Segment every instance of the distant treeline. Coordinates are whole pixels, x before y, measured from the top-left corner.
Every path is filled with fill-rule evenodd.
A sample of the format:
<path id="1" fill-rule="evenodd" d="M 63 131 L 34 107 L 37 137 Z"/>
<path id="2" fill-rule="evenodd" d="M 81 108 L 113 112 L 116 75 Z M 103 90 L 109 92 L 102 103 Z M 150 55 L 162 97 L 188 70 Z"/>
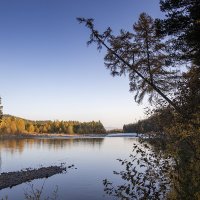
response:
<path id="1" fill-rule="evenodd" d="M 110 129 L 112 130 L 107 130 L 107 133 L 123 133 L 124 132 L 123 129 Z"/>
<path id="2" fill-rule="evenodd" d="M 101 133 L 105 133 L 106 131 L 103 125 L 100 121 L 96 122 L 94 121 L 90 122 L 86 122 L 70 121 L 33 121 L 7 115 L 5 115 L 2 120 L 2 122 L 0 125 L 0 133 L 3 134 L 8 134 L 29 133 L 54 133 L 75 134 L 73 133 L 82 134 L 88 134 L 93 133 L 97 134 Z"/>
<path id="3" fill-rule="evenodd" d="M 164 128 L 170 125 L 171 122 L 172 124 L 173 117 L 170 109 L 163 109 L 163 110 L 156 113 L 155 113 L 148 118 L 143 120 L 139 120 L 138 122 L 124 125 L 123 127 L 123 131 L 126 133 L 151 133 L 151 132 L 155 133 L 159 133 L 163 132 Z"/>

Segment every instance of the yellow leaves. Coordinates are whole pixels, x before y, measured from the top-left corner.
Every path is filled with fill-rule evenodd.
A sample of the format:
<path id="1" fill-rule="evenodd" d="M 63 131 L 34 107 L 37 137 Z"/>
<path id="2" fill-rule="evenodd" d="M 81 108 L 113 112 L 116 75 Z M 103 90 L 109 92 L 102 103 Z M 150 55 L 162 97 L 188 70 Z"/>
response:
<path id="1" fill-rule="evenodd" d="M 100 121 L 96 122 L 92 121 L 93 122 L 83 122 L 83 123 L 76 121 L 32 121 L 19 118 L 15 117 L 11 117 L 5 116 L 7 117 L 4 117 L 1 124 L 0 125 L 0 133 L 4 134 L 29 133 L 55 133 L 72 134 L 76 133 L 80 134 L 101 133 L 105 133 L 106 131 L 103 125 Z"/>

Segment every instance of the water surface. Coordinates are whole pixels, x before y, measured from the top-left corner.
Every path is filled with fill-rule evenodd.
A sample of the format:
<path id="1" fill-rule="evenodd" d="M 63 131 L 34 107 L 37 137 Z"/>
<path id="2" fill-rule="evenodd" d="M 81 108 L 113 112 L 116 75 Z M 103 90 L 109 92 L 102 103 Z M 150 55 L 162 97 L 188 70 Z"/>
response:
<path id="1" fill-rule="evenodd" d="M 54 139 L 8 139 L 0 140 L 0 173 L 4 172 L 15 171 L 28 168 L 37 168 L 41 166 L 46 166 L 58 164 L 64 162 L 68 165 L 74 164 L 77 169 L 70 169 L 67 173 L 55 175 L 47 179 L 42 179 L 31 181 L 35 188 L 41 188 L 45 180 L 43 193 L 44 197 L 50 196 L 57 186 L 58 188 L 58 195 L 60 200 L 81 200 L 85 199 L 90 200 L 98 200 L 115 199 L 106 195 L 103 190 L 104 188 L 102 183 L 103 179 L 107 178 L 117 184 L 121 182 L 118 176 L 113 175 L 113 170 L 118 171 L 121 167 L 118 161 L 115 160 L 118 158 L 127 158 L 131 152 L 133 143 L 138 141 L 137 139 L 129 137 L 107 137 L 103 138 L 94 138 Z M 17 200 L 24 199 L 24 191 L 30 190 L 30 186 L 25 183 L 14 187 L 1 190 L 0 195 L 1 198 L 7 195 L 9 200 Z"/>

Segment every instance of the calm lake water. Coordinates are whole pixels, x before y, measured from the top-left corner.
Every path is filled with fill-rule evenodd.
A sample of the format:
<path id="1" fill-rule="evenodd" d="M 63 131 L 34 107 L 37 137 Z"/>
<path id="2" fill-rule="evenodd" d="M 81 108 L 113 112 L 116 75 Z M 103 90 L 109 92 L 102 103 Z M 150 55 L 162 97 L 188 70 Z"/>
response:
<path id="1" fill-rule="evenodd" d="M 74 164 L 77 169 L 71 169 L 67 171 L 67 173 L 55 175 L 47 179 L 39 179 L 31 182 L 34 186 L 36 188 L 40 189 L 45 181 L 43 193 L 44 197 L 51 196 L 52 192 L 58 187 L 58 195 L 60 200 L 99 200 L 116 199 L 105 194 L 102 180 L 106 178 L 117 184 L 121 182 L 118 176 L 113 175 L 113 170 L 117 171 L 121 169 L 120 163 L 115 159 L 120 158 L 124 159 L 128 157 L 132 150 L 133 143 L 138 141 L 137 139 L 129 137 L 106 137 L 104 138 L 95 138 L 57 139 L 14 139 L 0 140 L 0 172 L 18 171 L 19 170 L 29 168 L 37 168 L 43 166 L 55 165 L 64 162 L 68 165 Z M 8 200 L 20 200 L 24 199 L 24 191 L 30 190 L 30 186 L 26 183 L 14 187 L 0 190 L 0 199 L 3 197 L 8 196 Z"/>

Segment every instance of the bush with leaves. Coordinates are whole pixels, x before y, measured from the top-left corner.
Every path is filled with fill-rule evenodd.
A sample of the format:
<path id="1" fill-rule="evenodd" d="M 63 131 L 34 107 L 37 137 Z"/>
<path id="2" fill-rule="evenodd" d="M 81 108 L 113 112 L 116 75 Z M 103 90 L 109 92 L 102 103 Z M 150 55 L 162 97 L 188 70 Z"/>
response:
<path id="1" fill-rule="evenodd" d="M 128 200 L 132 199 L 141 200 L 158 200 L 165 199 L 170 191 L 170 187 L 172 183 L 172 176 L 175 177 L 175 163 L 171 156 L 164 155 L 162 151 L 158 151 L 143 141 L 142 143 L 135 143 L 133 146 L 133 153 L 129 155 L 129 159 L 121 160 L 123 159 L 118 159 L 123 168 L 123 170 L 119 172 L 114 171 L 114 174 L 119 175 L 122 180 L 123 180 L 123 184 L 115 186 L 113 183 L 106 179 L 103 182 L 104 186 L 105 186 L 104 190 L 107 194 L 120 198 L 118 199 Z"/>

